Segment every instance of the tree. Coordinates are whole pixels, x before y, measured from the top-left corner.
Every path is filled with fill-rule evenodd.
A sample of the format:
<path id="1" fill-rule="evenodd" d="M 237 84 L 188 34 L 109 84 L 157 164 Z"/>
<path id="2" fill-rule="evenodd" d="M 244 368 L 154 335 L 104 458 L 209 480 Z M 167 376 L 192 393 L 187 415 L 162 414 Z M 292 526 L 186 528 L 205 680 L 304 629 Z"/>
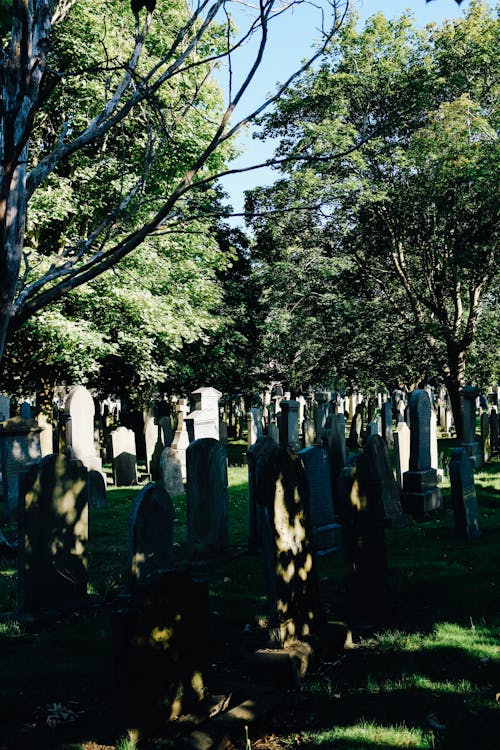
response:
<path id="1" fill-rule="evenodd" d="M 118 5 L 111 0 L 100 0 L 100 14 L 88 0 L 13 0 L 10 32 L 6 32 L 1 71 L 2 101 L 0 128 L 1 171 L 0 176 L 0 356 L 8 334 L 53 302 L 112 268 L 154 234 L 184 228 L 191 217 L 192 202 L 207 210 L 197 196 L 224 171 L 224 156 L 235 133 L 265 107 L 266 102 L 234 123 L 232 118 L 260 64 L 271 24 L 296 2 L 283 6 L 273 0 L 263 0 L 238 35 L 228 2 L 203 0 L 191 8 L 181 0 L 158 1 L 155 11 L 134 7 L 136 13 L 117 13 Z M 33 268 L 37 249 L 26 244 L 31 206 L 37 212 L 37 197 L 45 187 L 52 189 L 51 202 L 38 204 L 38 211 L 48 211 L 55 201 L 59 214 L 55 237 L 49 233 L 40 267 Z M 330 17 L 330 27 L 322 26 L 320 45 L 300 70 L 316 58 L 342 22 L 349 2 L 327 1 L 321 11 Z M 250 38 L 257 38 L 255 55 L 240 83 L 233 81 L 232 59 Z M 228 104 L 214 102 L 212 72 L 224 59 L 228 60 Z M 100 211 L 92 211 L 89 222 L 66 222 L 75 203 L 81 207 L 98 195 L 104 200 Z M 102 51 L 85 58 L 77 41 L 88 35 L 98 37 Z M 96 27 L 96 19 L 109 13 L 110 25 L 100 37 Z M 289 85 L 286 81 L 268 101 L 272 102 Z M 78 90 L 78 107 L 72 105 L 73 91 Z M 67 201 L 68 192 L 77 188 L 79 193 Z M 78 26 L 76 37 L 64 30 Z M 162 24 L 167 34 L 157 33 Z M 47 113 L 58 113 L 52 120 Z"/>
<path id="2" fill-rule="evenodd" d="M 319 69 L 306 74 L 266 121 L 265 133 L 280 136 L 279 156 L 295 159 L 295 164 L 287 170 L 292 195 L 299 195 L 305 184 L 303 205 L 312 194 L 316 206 L 322 205 L 322 246 L 343 247 L 343 256 L 353 262 L 373 300 L 382 311 L 392 307 L 392 319 L 385 317 L 390 333 L 395 329 L 394 316 L 413 344 L 433 360 L 426 369 L 438 374 L 445 381 L 452 404 L 458 432 L 461 428 L 459 389 L 465 384 L 467 362 L 490 291 L 498 279 L 498 263 L 494 261 L 498 246 L 498 192 L 490 188 L 496 181 L 498 155 L 498 22 L 486 5 L 475 2 L 463 20 L 418 32 L 407 15 L 392 23 L 378 13 L 359 33 L 354 24 L 344 27 Z M 302 166 L 306 155 L 310 158 L 307 167 Z"/>

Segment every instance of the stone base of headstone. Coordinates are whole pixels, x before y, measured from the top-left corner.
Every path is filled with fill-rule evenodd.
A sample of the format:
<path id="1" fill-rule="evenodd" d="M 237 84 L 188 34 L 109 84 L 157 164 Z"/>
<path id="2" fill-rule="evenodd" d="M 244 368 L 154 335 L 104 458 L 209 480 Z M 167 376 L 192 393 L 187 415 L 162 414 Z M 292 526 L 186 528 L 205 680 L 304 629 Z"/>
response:
<path id="1" fill-rule="evenodd" d="M 473 443 L 464 443 L 460 446 L 465 449 L 471 460 L 473 464 L 473 468 L 476 470 L 481 468 L 483 464 L 481 447 L 477 441 Z"/>
<path id="2" fill-rule="evenodd" d="M 337 523 L 333 523 L 325 526 L 314 528 L 312 532 L 312 545 L 318 556 L 324 556 L 342 549 L 342 530 L 341 525 Z"/>
<path id="3" fill-rule="evenodd" d="M 437 472 L 434 468 L 421 471 L 409 471 L 404 473 L 403 478 L 403 485 L 402 502 L 403 508 L 406 513 L 419 514 L 427 513 L 439 509 L 442 505 L 442 492 L 437 486 Z"/>
<path id="4" fill-rule="evenodd" d="M 112 619 L 112 629 L 115 701 L 119 718 L 128 728 L 146 732 L 160 728 L 183 713 L 187 713 L 204 698 L 204 676 L 208 663 L 208 588 L 205 582 L 193 581 L 186 572 L 172 571 L 164 574 L 150 586 L 137 588 L 133 593 L 119 598 L 115 602 Z"/>

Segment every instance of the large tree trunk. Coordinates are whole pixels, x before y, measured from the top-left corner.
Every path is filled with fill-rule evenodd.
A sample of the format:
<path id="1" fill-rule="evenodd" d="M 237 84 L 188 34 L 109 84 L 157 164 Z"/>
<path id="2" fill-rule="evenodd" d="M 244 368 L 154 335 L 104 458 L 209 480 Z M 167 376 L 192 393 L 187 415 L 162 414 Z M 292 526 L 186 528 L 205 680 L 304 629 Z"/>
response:
<path id="1" fill-rule="evenodd" d="M 463 349 L 452 342 L 448 342 L 447 346 L 448 356 L 448 361 L 443 373 L 446 387 L 449 395 L 455 426 L 457 436 L 459 440 L 463 440 L 463 415 L 462 400 L 460 395 L 460 391 L 466 384 L 465 379 L 466 353 Z"/>

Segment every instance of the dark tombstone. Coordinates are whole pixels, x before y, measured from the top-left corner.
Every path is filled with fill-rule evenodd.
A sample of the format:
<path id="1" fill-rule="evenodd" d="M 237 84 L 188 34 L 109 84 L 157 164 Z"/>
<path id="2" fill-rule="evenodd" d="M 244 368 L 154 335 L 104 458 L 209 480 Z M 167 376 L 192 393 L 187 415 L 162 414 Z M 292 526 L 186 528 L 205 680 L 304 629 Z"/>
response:
<path id="1" fill-rule="evenodd" d="M 93 509 L 101 509 L 107 505 L 106 485 L 103 473 L 99 471 L 90 469 L 92 470 L 88 470 L 87 481 L 89 506 Z"/>
<path id="2" fill-rule="evenodd" d="M 355 449 L 361 446 L 362 440 L 363 418 L 363 409 L 362 405 L 357 405 L 356 408 L 355 413 L 352 419 L 349 435 L 348 444 L 350 448 Z"/>
<path id="3" fill-rule="evenodd" d="M 186 451 L 187 477 L 187 550 L 189 559 L 193 561 L 205 559 L 220 555 L 227 549 L 229 543 L 228 532 L 227 464 L 227 454 L 225 446 L 213 438 L 200 438 L 189 445 Z"/>
<path id="4" fill-rule="evenodd" d="M 412 522 L 411 516 L 403 513 L 402 508 L 399 488 L 395 480 L 389 460 L 386 444 L 382 437 L 378 435 L 373 435 L 368 438 L 365 450 L 367 461 L 367 481 L 370 495 L 376 503 L 382 502 L 384 510 L 386 524 L 395 527 L 409 526 Z"/>
<path id="5" fill-rule="evenodd" d="M 300 445 L 299 436 L 299 423 L 298 419 L 300 402 L 293 400 L 281 400 L 281 415 L 279 423 L 279 436 L 280 444 L 285 447 L 289 446 L 296 451 Z"/>
<path id="6" fill-rule="evenodd" d="M 338 550 L 341 546 L 341 531 L 340 524 L 336 523 L 334 515 L 332 492 L 332 485 L 329 460 L 329 452 L 327 446 L 312 446 L 301 450 L 298 454 L 302 461 L 305 469 L 308 490 L 310 519 L 312 534 L 312 544 L 318 554 L 325 554 Z"/>
<path id="7" fill-rule="evenodd" d="M 205 694 L 205 675 L 208 668 L 208 587 L 206 582 L 193 581 L 186 572 L 170 571 L 160 575 L 147 586 L 137 586 L 131 594 L 123 595 L 115 600 L 112 617 L 112 633 L 115 701 L 119 720 L 129 729 L 146 734 L 163 729 L 168 722 L 194 710 Z"/>
<path id="8" fill-rule="evenodd" d="M 500 445 L 499 416 L 497 411 L 493 406 L 490 413 L 489 421 L 490 435 L 490 441 L 491 451 L 492 455 L 498 455 L 500 451 Z"/>
<path id="9" fill-rule="evenodd" d="M 472 460 L 476 469 L 482 467 L 482 456 L 480 447 L 475 435 L 476 419 L 476 400 L 479 395 L 479 389 L 475 386 L 466 386 L 459 392 L 462 398 L 463 420 L 463 438 L 462 447 L 465 448 L 469 456 Z"/>
<path id="10" fill-rule="evenodd" d="M 10 397 L 4 394 L 0 393 L 0 422 L 5 421 L 10 419 Z"/>
<path id="11" fill-rule="evenodd" d="M 23 495 L 20 509 L 19 536 L 19 569 L 18 608 L 21 613 L 34 612 L 45 609 L 63 607 L 86 596 L 87 582 L 88 502 L 87 470 L 80 461 L 70 460 L 64 456 L 55 454 L 46 457 L 30 467 L 23 477 Z"/>
<path id="12" fill-rule="evenodd" d="M 437 470 L 431 467 L 431 403 L 428 393 L 422 389 L 417 389 L 412 392 L 409 403 L 410 415 L 410 447 L 409 470 L 403 474 L 403 488 L 402 503 L 405 511 L 417 515 L 421 515 L 441 507 L 442 503 L 442 492 L 437 486 Z"/>
<path id="13" fill-rule="evenodd" d="M 382 435 L 385 442 L 388 448 L 392 448 L 394 443 L 393 437 L 392 422 L 392 404 L 388 401 L 383 403 L 381 412 L 382 424 Z"/>
<path id="14" fill-rule="evenodd" d="M 170 447 L 173 441 L 174 433 L 172 426 L 171 417 L 167 415 L 162 416 L 158 419 L 158 423 L 161 431 L 162 440 L 164 447 Z"/>
<path id="15" fill-rule="evenodd" d="M 472 464 L 467 451 L 463 448 L 455 448 L 452 453 L 449 468 L 452 502 L 454 517 L 455 533 L 458 539 L 474 540 L 480 536 L 479 519 Z"/>
<path id="16" fill-rule="evenodd" d="M 135 436 L 134 431 L 123 426 L 120 426 L 110 434 L 112 445 L 112 457 L 114 481 L 117 487 L 125 486 L 129 486 L 137 484 L 137 465 Z"/>
<path id="17" fill-rule="evenodd" d="M 338 478 L 342 470 L 346 464 L 347 457 L 345 431 L 345 416 L 342 414 L 335 414 L 332 418 L 328 439 L 328 451 L 330 470 L 333 505 L 336 513 L 337 484 Z"/>
<path id="18" fill-rule="evenodd" d="M 174 509 L 169 495 L 165 489 L 156 483 L 149 483 L 138 494 L 130 512 L 129 528 L 130 548 L 130 568 L 133 581 L 137 583 L 150 582 L 159 572 L 170 569 L 173 564 L 173 527 Z"/>
<path id="19" fill-rule="evenodd" d="M 144 435 L 146 447 L 146 469 L 151 480 L 155 481 L 159 479 L 159 467 L 160 457 L 164 447 L 162 430 L 155 417 L 150 416 L 145 420 L 144 427 Z"/>
<path id="20" fill-rule="evenodd" d="M 20 404 L 20 417 L 23 419 L 27 420 L 31 420 L 33 416 L 32 413 L 32 408 L 30 403 L 26 401 L 25 401 Z"/>
<path id="21" fill-rule="evenodd" d="M 275 443 L 271 437 L 265 436 L 258 438 L 249 448 L 247 452 L 248 480 L 249 520 L 249 529 L 248 546 L 251 551 L 261 547 L 261 529 L 262 521 L 260 517 L 260 503 L 258 502 L 257 489 L 258 484 L 257 479 L 262 468 L 262 463 L 263 459 L 268 452 L 272 450 Z"/>
<path id="22" fill-rule="evenodd" d="M 482 459 L 483 463 L 488 463 L 491 457 L 490 423 L 489 416 L 486 411 L 481 414 L 480 421 L 481 439 L 482 455 Z"/>
<path id="23" fill-rule="evenodd" d="M 388 603 L 387 582 L 387 557 L 385 533 L 385 513 L 381 494 L 378 488 L 372 484 L 372 470 L 369 457 L 364 453 L 353 456 L 339 477 L 340 502 L 339 506 L 343 535 L 343 545 L 348 571 L 346 585 L 346 605 L 351 616 L 364 621 L 383 618 Z"/>
<path id="24" fill-rule="evenodd" d="M 324 619 L 319 596 L 319 584 L 316 567 L 315 554 L 312 547 L 308 509 L 307 479 L 300 459 L 292 451 L 281 446 L 275 446 L 262 457 L 262 465 L 257 477 L 257 498 L 261 505 L 262 523 L 262 537 L 266 572 L 270 618 L 270 636 L 272 645 L 284 646 L 292 642 L 321 639 L 323 635 Z"/>
<path id="25" fill-rule="evenodd" d="M 20 494 L 20 486 L 22 473 L 30 466 L 41 458 L 40 432 L 41 428 L 31 420 L 27 420 L 17 416 L 0 423 L 0 468 L 2 480 L 2 489 L 1 493 L 4 503 L 4 517 L 10 520 L 16 518 L 21 499 Z"/>

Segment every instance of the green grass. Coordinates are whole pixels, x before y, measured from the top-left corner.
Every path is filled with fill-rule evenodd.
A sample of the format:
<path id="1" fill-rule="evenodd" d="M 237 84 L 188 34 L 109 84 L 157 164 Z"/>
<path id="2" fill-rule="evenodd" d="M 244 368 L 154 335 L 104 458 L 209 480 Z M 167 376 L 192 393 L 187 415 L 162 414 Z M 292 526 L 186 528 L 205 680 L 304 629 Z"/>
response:
<path id="1" fill-rule="evenodd" d="M 331 653 L 309 676 L 289 706 L 260 728 L 261 738 L 272 733 L 283 748 L 355 750 L 389 748 L 430 748 L 438 750 L 494 750 L 500 735 L 500 707 L 495 700 L 500 688 L 500 621 L 498 559 L 500 544 L 500 461 L 495 461 L 475 475 L 482 536 L 472 543 L 455 540 L 448 477 L 443 482 L 444 507 L 432 517 L 404 529 L 387 529 L 390 602 L 384 617 L 370 632 L 354 632 L 355 647 L 342 655 Z M 0 685 L 0 747 L 10 749 L 22 747 L 44 750 L 77 750 L 92 741 L 120 748 L 125 732 L 113 715 L 112 662 L 109 607 L 55 621 L 36 633 L 27 632 L 13 620 L 1 624 L 2 678 Z M 209 580 L 212 661 L 232 673 L 246 674 L 242 659 L 248 652 L 247 633 L 262 634 L 267 614 L 264 568 L 261 556 L 244 554 L 248 530 L 247 467 L 235 465 L 229 467 L 229 501 L 230 541 L 239 555 L 195 572 Z M 108 506 L 90 514 L 89 590 L 110 601 L 128 582 L 128 515 L 139 488 L 108 489 Z M 344 619 L 345 567 L 341 553 L 318 559 L 321 590 L 328 619 Z M 74 700 L 82 712 L 77 722 L 50 729 L 40 718 L 48 704 L 72 705 Z M 0 606 L 3 611 L 15 609 L 16 566 L 5 558 L 0 565 Z M 185 495 L 174 497 L 176 560 L 183 565 L 186 542 Z M 454 441 L 442 441 L 439 449 L 448 455 Z M 233 739 L 238 750 L 242 740 L 243 732 Z"/>

